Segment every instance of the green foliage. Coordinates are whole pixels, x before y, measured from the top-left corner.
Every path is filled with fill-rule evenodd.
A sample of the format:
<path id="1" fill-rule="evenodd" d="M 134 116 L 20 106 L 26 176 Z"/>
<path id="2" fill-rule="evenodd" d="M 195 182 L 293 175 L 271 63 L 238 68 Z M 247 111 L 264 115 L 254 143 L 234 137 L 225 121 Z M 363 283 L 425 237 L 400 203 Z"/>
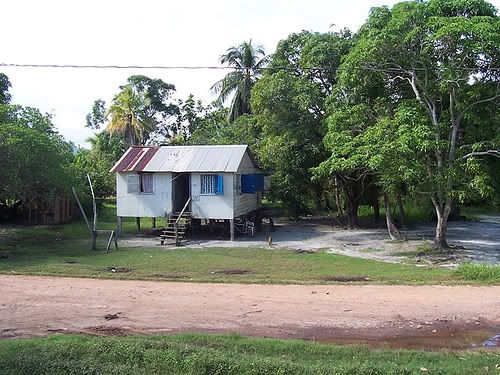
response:
<path id="1" fill-rule="evenodd" d="M 70 194 L 70 186 L 78 186 L 76 172 L 72 163 L 74 158 L 72 152 L 73 146 L 62 138 L 55 130 L 51 114 L 44 114 L 35 108 L 9 104 L 10 96 L 7 91 L 10 86 L 7 76 L 0 74 L 0 94 L 3 98 L 0 102 L 0 204 L 5 207 L 16 207 L 20 201 L 25 211 L 31 212 L 32 203 L 39 205 L 54 198 Z"/>
<path id="2" fill-rule="evenodd" d="M 89 374 L 115 374 L 119 373 L 136 374 L 243 374 L 247 375 L 276 374 L 291 374 L 382 375 L 419 374 L 424 366 L 430 373 L 449 374 L 467 374 L 490 373 L 498 362 L 498 356 L 492 352 L 457 353 L 396 350 L 374 350 L 361 346 L 337 346 L 305 341 L 250 338 L 233 335 L 224 336 L 191 334 L 170 336 L 159 336 L 97 337 L 77 335 L 61 335 L 42 338 L 13 340 L 3 340 L 0 344 L 0 365 L 7 373 L 26 374 L 70 373 Z"/>
<path id="3" fill-rule="evenodd" d="M 0 168 L 0 179 L 2 183 L 0 190 L 0 201 L 14 201 L 21 200 L 27 208 L 34 199 L 49 199 L 64 193 L 68 193 L 70 188 L 75 182 L 75 174 L 71 164 L 73 156 L 69 145 L 57 136 L 51 136 L 30 128 L 9 124 L 1 124 L 0 129 L 0 153 L 2 157 L 2 168 Z"/>
<path id="4" fill-rule="evenodd" d="M 56 135 L 57 131 L 56 131 L 52 122 L 52 115 L 48 113 L 42 113 L 36 108 L 10 104 L 4 105 L 0 104 L 0 123 L 14 124 L 21 127 L 30 128 L 49 135 Z"/>
<path id="5" fill-rule="evenodd" d="M 106 121 L 106 106 L 105 101 L 101 100 L 102 99 L 98 99 L 94 102 L 91 113 L 86 116 L 86 127 L 93 129 L 100 129 Z"/>
<path id="6" fill-rule="evenodd" d="M 498 100 L 500 100 L 498 67 L 500 63 L 500 19 L 491 5 L 481 0 L 458 0 L 452 1 L 432 0 L 425 2 L 415 1 L 398 3 L 392 8 L 374 8 L 357 36 L 355 45 L 342 62 L 337 84 L 329 101 L 328 133 L 325 139 L 325 145 L 332 155 L 315 171 L 320 175 L 346 173 L 358 178 L 364 174 L 374 174 L 380 187 L 386 192 L 400 195 L 402 187 L 411 194 L 425 195 L 433 202 L 440 224 L 438 228 L 445 228 L 453 200 L 464 201 L 471 197 L 493 197 L 492 178 L 483 159 L 487 155 L 497 155 L 500 145 Z M 447 246 L 445 236 L 438 229 L 436 238 L 439 246 Z"/>
<path id="7" fill-rule="evenodd" d="M 107 111 L 103 114 L 104 102 L 97 100 L 94 104 L 92 111 L 87 117 L 87 125 L 96 128 L 100 127 L 103 121 L 110 118 L 106 128 L 107 132 L 124 136 L 129 145 L 145 145 L 154 135 L 169 138 L 176 135 L 175 129 L 170 126 L 172 117 L 178 113 L 178 107 L 169 101 L 172 94 L 175 90 L 174 86 L 159 79 L 153 79 L 140 75 L 135 75 L 128 78 L 126 85 L 120 87 L 121 91 L 115 96 Z"/>
<path id="8" fill-rule="evenodd" d="M 456 271 L 456 274 L 460 277 L 466 280 L 483 281 L 500 282 L 500 265 L 492 265 L 472 263 L 465 263 L 460 265 Z"/>
<path id="9" fill-rule="evenodd" d="M 223 121 L 226 111 L 222 110 L 219 112 L 214 112 L 206 116 L 188 140 L 188 144 L 248 144 L 253 154 L 258 155 L 262 139 L 261 129 L 257 123 L 256 118 L 252 115 L 243 115 L 239 117 L 232 123 L 227 123 Z"/>
<path id="10" fill-rule="evenodd" d="M 251 97 L 251 90 L 261 73 L 261 69 L 268 63 L 269 59 L 265 54 L 263 47 L 259 45 L 253 45 L 251 40 L 241 44 L 237 47 L 230 47 L 225 54 L 220 57 L 220 63 L 236 68 L 225 76 L 225 77 L 214 84 L 211 89 L 218 95 L 218 103 L 223 104 L 230 96 L 234 94 L 229 110 L 228 117 L 228 122 L 230 123 L 236 120 L 239 116 L 251 113 L 250 99 Z"/>
<path id="11" fill-rule="evenodd" d="M 336 81 L 334 71 L 351 46 L 351 37 L 349 33 L 330 33 L 326 34 L 306 32 L 290 35 L 287 39 L 280 41 L 267 70 L 252 91 L 252 106 L 263 135 L 259 156 L 265 167 L 273 172 L 273 198 L 282 202 L 292 216 L 298 215 L 309 207 L 316 207 L 323 198 L 322 193 L 321 182 L 313 181 L 310 169 L 316 166 L 327 157 L 321 141 L 326 131 L 324 123 L 325 111 L 325 102 Z M 330 69 L 313 69 L 318 66 Z"/>
<path id="12" fill-rule="evenodd" d="M 116 177 L 110 170 L 116 162 L 122 155 L 126 148 L 126 143 L 123 137 L 112 135 L 104 131 L 90 138 L 91 149 L 79 149 L 74 161 L 74 165 L 79 174 L 80 182 L 86 186 L 88 184 L 86 175 L 89 174 L 91 178 L 96 196 L 101 198 L 113 196 L 115 192 Z"/>
<path id="13" fill-rule="evenodd" d="M 0 74 L 0 105 L 3 104 L 7 104 L 11 101 L 11 96 L 9 92 L 8 92 L 11 86 L 11 84 L 8 78 L 5 74 L 1 73 Z"/>

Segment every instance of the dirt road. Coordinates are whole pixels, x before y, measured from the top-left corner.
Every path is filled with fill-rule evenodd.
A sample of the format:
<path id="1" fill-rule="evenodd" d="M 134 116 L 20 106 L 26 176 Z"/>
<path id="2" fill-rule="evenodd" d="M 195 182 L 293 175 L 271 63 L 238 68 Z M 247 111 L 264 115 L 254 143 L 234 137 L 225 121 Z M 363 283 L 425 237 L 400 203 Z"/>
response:
<path id="1" fill-rule="evenodd" d="M 339 337 L 385 337 L 435 335 L 458 328 L 497 330 L 500 326 L 500 286 L 483 287 L 451 286 L 372 286 L 334 285 L 328 286 L 208 284 L 108 280 L 0 275 L 0 338 L 47 335 L 56 332 L 79 332 L 103 334 L 197 332 L 239 332 L 246 335 L 324 339 Z"/>

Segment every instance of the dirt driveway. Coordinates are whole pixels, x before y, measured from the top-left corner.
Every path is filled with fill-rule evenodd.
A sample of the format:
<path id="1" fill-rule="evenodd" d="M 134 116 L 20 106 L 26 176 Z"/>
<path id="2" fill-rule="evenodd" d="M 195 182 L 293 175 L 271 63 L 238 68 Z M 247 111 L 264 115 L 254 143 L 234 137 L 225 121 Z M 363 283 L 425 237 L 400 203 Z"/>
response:
<path id="1" fill-rule="evenodd" d="M 238 332 L 242 334 L 269 337 L 318 339 L 322 340 L 366 338 L 370 339 L 408 337 L 433 337 L 440 340 L 468 329 L 488 334 L 497 332 L 500 327 L 500 286 L 481 287 L 423 286 L 375 286 L 333 285 L 329 286 L 208 284 L 110 280 L 0 275 L 0 337 L 5 338 L 38 336 L 61 332 L 77 332 L 101 334 L 200 332 Z"/>

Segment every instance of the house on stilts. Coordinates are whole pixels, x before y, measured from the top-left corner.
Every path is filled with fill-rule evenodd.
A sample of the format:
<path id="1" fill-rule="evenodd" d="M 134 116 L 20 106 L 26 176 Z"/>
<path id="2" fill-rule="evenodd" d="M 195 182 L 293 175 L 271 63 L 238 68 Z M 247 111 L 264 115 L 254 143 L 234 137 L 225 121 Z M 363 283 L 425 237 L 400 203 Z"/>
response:
<path id="1" fill-rule="evenodd" d="M 177 242 L 183 236 L 186 224 L 195 222 L 199 225 L 217 222 L 229 224 L 230 239 L 234 240 L 235 226 L 239 224 L 241 218 L 255 217 L 261 207 L 264 184 L 264 171 L 260 169 L 252 157 L 246 145 L 220 145 L 212 146 L 159 146 L 145 147 L 131 146 L 110 171 L 116 173 L 116 197 L 118 224 L 118 233 L 121 233 L 122 217 L 137 217 L 140 224 L 140 218 L 152 218 L 154 223 L 159 216 L 168 218 L 166 230 L 162 234 L 162 243 L 168 238 L 175 238 Z"/>

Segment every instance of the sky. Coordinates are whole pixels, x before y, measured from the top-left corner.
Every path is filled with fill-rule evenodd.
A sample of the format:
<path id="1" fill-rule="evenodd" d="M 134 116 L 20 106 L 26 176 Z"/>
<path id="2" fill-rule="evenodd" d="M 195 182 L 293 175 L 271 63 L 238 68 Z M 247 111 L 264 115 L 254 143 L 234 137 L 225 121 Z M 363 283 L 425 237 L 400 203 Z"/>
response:
<path id="1" fill-rule="evenodd" d="M 346 27 L 356 31 L 366 18 L 371 7 L 395 4 L 395 0 L 209 0 L 183 0 L 179 1 L 157 0 L 132 1 L 128 0 L 15 0 L 2 3 L 2 27 L 4 34 L 0 48 L 0 63 L 36 64 L 200 66 L 218 66 L 218 58 L 229 48 L 251 38 L 254 43 L 263 45 L 267 53 L 273 53 L 278 42 L 292 33 L 307 30 L 322 32 L 333 31 Z M 87 147 L 86 140 L 93 132 L 85 127 L 85 115 L 90 112 L 94 100 L 100 98 L 109 103 L 129 76 L 139 74 L 161 79 L 176 86 L 175 97 L 183 99 L 190 94 L 209 103 L 216 98 L 209 88 L 227 72 L 223 70 L 143 70 L 51 69 L 0 67 L 0 71 L 8 76 L 12 84 L 12 103 L 35 107 L 54 116 L 53 121 L 61 134 L 78 145 Z M 492 4 L 500 8 L 500 0 L 493 0 Z"/>

